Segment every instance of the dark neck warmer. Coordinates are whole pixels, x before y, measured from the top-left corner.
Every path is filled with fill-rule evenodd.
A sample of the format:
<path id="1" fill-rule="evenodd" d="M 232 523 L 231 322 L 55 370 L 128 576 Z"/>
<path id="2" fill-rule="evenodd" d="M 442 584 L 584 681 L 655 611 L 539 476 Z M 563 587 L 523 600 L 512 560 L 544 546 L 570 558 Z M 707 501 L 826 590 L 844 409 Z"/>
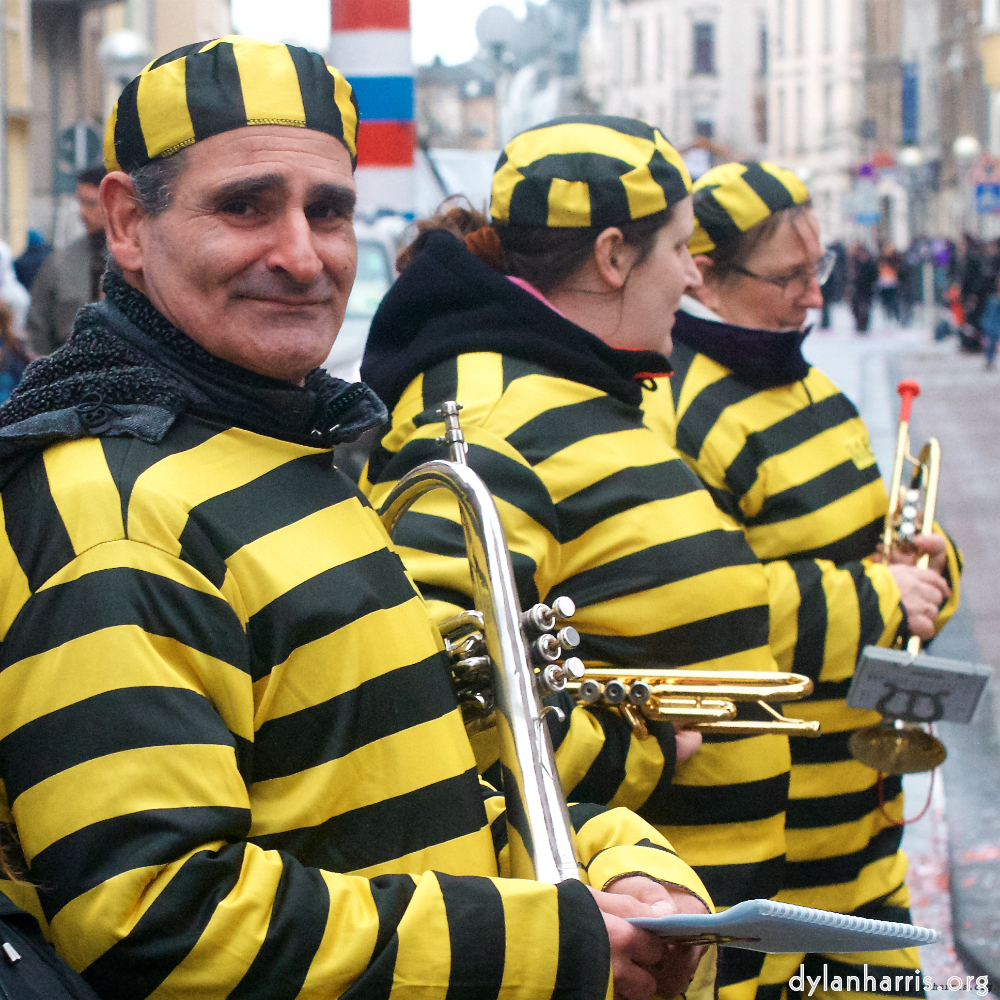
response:
<path id="1" fill-rule="evenodd" d="M 364 431 L 386 421 L 386 409 L 364 383 L 350 385 L 318 368 L 307 375 L 304 388 L 257 374 L 210 354 L 171 324 L 155 308 L 147 298 L 114 273 L 104 275 L 105 299 L 78 312 L 70 340 L 52 355 L 30 364 L 19 387 L 0 409 L 0 454 L 8 455 L 26 446 L 42 446 L 56 439 L 91 435 L 132 436 L 151 443 L 159 442 L 180 413 L 190 413 L 217 422 L 304 445 L 325 449 L 357 438 Z"/>
<path id="2" fill-rule="evenodd" d="M 734 377 L 752 388 L 762 390 L 789 384 L 804 379 L 811 367 L 802 355 L 801 346 L 811 328 L 801 331 L 776 331 L 748 328 L 697 317 L 681 309 L 676 314 L 673 332 L 673 339 L 710 358 L 731 371 Z"/>
<path id="3" fill-rule="evenodd" d="M 559 377 L 591 386 L 634 406 L 641 402 L 642 380 L 672 371 L 665 357 L 653 351 L 613 349 L 480 261 L 459 239 L 444 231 L 427 231 L 419 238 L 417 255 L 384 298 L 370 329 L 361 375 L 391 410 L 412 380 L 441 362 L 467 353 L 494 352 L 540 365 Z"/>

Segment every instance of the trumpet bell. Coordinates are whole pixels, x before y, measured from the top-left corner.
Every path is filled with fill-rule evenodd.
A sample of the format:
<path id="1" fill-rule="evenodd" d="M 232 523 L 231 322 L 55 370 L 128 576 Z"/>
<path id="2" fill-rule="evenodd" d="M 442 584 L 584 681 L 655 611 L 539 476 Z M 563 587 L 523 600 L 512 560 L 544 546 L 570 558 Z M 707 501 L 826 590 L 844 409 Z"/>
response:
<path id="1" fill-rule="evenodd" d="M 851 755 L 860 762 L 883 774 L 896 775 L 927 772 L 935 769 L 946 759 L 947 751 L 942 742 L 918 726 L 889 719 L 885 719 L 877 725 L 857 730 L 849 737 L 848 745 Z"/>

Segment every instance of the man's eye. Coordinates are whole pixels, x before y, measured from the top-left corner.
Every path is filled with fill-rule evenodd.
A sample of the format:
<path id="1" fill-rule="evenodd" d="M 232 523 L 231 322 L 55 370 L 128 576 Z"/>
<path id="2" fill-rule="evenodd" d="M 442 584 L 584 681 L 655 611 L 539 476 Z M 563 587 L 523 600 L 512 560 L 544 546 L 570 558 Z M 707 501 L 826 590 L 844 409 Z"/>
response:
<path id="1" fill-rule="evenodd" d="M 254 211 L 254 207 L 249 200 L 242 199 L 237 199 L 224 203 L 221 207 L 221 211 L 228 215 L 239 216 L 248 216 Z"/>
<path id="2" fill-rule="evenodd" d="M 306 217 L 311 220 L 320 222 L 331 221 L 343 217 L 343 213 L 338 207 L 328 203 L 323 202 L 319 202 L 307 206 L 305 210 Z"/>

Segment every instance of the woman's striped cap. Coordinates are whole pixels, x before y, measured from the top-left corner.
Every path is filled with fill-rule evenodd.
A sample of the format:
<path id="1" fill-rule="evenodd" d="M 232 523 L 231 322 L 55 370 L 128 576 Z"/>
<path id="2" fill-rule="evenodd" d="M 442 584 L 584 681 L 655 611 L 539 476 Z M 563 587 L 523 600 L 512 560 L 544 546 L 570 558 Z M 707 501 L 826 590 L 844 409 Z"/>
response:
<path id="1" fill-rule="evenodd" d="M 692 189 L 695 218 L 695 231 L 688 245 L 691 255 L 708 254 L 718 246 L 738 239 L 742 234 L 774 213 L 806 202 L 809 197 L 808 189 L 794 172 L 765 161 L 728 162 L 712 168 L 698 179 Z"/>
<path id="2" fill-rule="evenodd" d="M 495 169 L 492 186 L 491 213 L 494 223 L 557 228 L 610 227 L 662 211 L 689 195 L 692 182 L 682 158 L 657 129 L 641 121 L 623 117 L 590 115 L 555 119 L 517 135 L 506 145 Z"/>
<path id="3" fill-rule="evenodd" d="M 179 48 L 149 64 L 123 91 L 106 126 L 104 149 L 107 170 L 132 171 L 156 159 L 163 159 L 202 139 L 242 127 L 256 125 L 280 125 L 300 127 L 328 133 L 344 143 L 355 167 L 357 155 L 358 106 L 350 85 L 337 69 L 327 66 L 322 57 L 303 48 L 232 35 Z"/>

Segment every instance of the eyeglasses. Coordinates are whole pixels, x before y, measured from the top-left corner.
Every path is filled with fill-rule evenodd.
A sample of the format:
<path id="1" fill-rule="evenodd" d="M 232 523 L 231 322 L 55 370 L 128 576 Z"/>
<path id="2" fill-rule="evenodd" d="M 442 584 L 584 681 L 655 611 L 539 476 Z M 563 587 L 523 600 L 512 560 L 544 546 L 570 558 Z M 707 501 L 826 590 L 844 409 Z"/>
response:
<path id="1" fill-rule="evenodd" d="M 733 267 L 732 270 L 755 279 L 781 288 L 786 294 L 790 291 L 797 292 L 804 291 L 812 280 L 816 281 L 818 285 L 823 286 L 830 277 L 836 263 L 837 257 L 835 250 L 828 249 L 813 268 L 801 268 L 788 275 L 772 277 L 761 275 L 738 266 Z"/>

